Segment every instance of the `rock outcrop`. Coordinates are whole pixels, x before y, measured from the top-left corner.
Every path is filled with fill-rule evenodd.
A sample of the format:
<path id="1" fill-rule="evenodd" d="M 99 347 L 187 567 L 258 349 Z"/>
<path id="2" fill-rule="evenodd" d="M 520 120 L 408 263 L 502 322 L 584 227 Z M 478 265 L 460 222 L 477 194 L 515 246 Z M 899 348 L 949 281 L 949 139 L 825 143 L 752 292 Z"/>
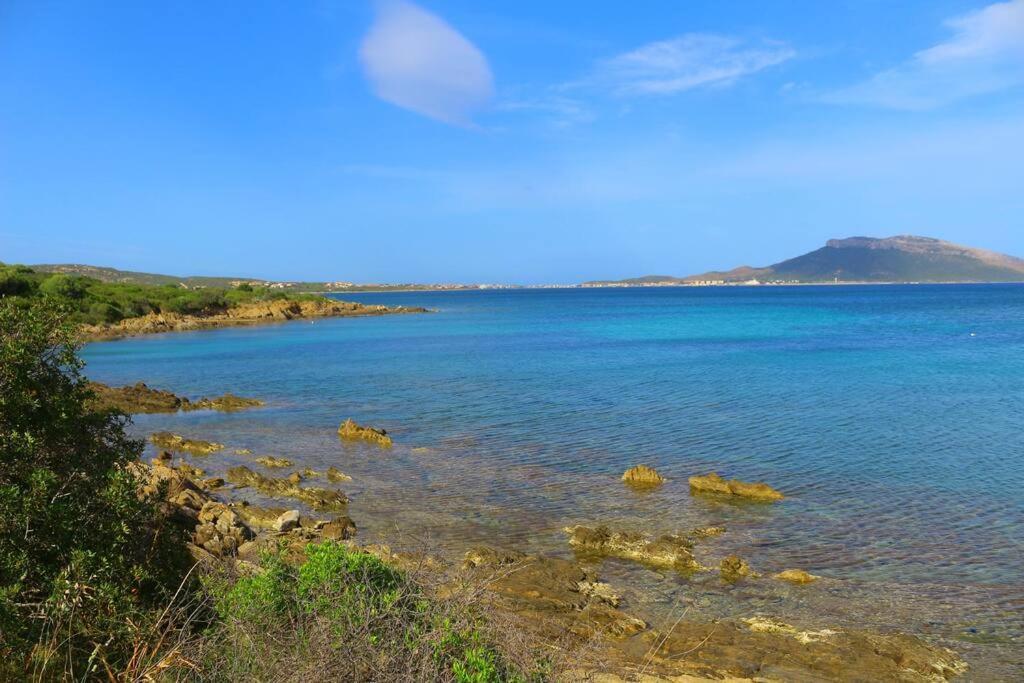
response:
<path id="1" fill-rule="evenodd" d="M 427 312 L 426 308 L 397 306 L 367 305 L 324 298 L 311 297 L 300 299 L 280 299 L 243 303 L 230 308 L 213 310 L 201 315 L 178 314 L 170 312 L 154 313 L 127 319 L 111 324 L 89 325 L 82 327 L 82 333 L 85 338 L 94 340 L 109 339 L 145 334 L 271 323 L 300 319 L 365 316 Z"/>
<path id="2" fill-rule="evenodd" d="M 385 430 L 368 426 L 359 425 L 349 418 L 339 426 L 338 433 L 340 438 L 348 440 L 360 440 L 370 442 L 386 448 L 392 446 L 392 440 Z"/>
<path id="3" fill-rule="evenodd" d="M 262 456 L 256 458 L 254 461 L 269 468 L 282 468 L 291 467 L 294 463 L 290 460 L 273 456 Z"/>
<path id="4" fill-rule="evenodd" d="M 331 511 L 344 511 L 348 500 L 344 493 L 336 490 L 316 487 L 304 487 L 298 486 L 302 479 L 298 473 L 294 473 L 288 477 L 280 478 L 269 477 L 256 472 L 245 466 L 237 466 L 227 469 L 227 480 L 235 485 L 252 487 L 271 497 L 288 497 L 303 501 L 316 510 Z"/>
<path id="5" fill-rule="evenodd" d="M 331 465 L 326 472 L 326 476 L 329 482 L 336 483 L 351 481 L 352 477 L 344 473 Z"/>
<path id="6" fill-rule="evenodd" d="M 800 585 L 807 584 L 817 581 L 819 577 L 799 569 L 788 569 L 774 575 L 774 578 L 796 584 Z"/>
<path id="7" fill-rule="evenodd" d="M 614 531 L 605 526 L 593 528 L 579 525 L 565 529 L 569 535 L 569 544 L 579 552 L 600 556 L 617 557 L 634 561 L 653 567 L 674 569 L 678 571 L 693 571 L 701 568 L 692 555 L 693 542 L 684 536 L 666 534 L 652 540 L 648 535 L 636 532 Z"/>
<path id="8" fill-rule="evenodd" d="M 224 446 L 218 443 L 195 439 L 189 439 L 167 431 L 155 432 L 150 437 L 150 441 L 158 447 L 173 451 L 187 452 L 193 455 L 207 455 L 222 450 Z"/>
<path id="9" fill-rule="evenodd" d="M 665 480 L 656 470 L 644 464 L 640 464 L 625 471 L 621 479 L 628 485 L 639 488 L 644 488 L 657 486 L 662 484 Z"/>
<path id="10" fill-rule="evenodd" d="M 726 480 L 713 472 L 704 476 L 694 476 L 689 478 L 690 493 L 713 494 L 727 496 L 733 496 L 756 501 L 773 502 L 784 498 L 783 494 L 770 486 L 762 482 L 749 483 L 736 480 Z"/>
<path id="11" fill-rule="evenodd" d="M 723 559 L 720 564 L 720 574 L 723 580 L 733 583 L 744 578 L 757 578 L 759 575 L 750 566 L 746 561 L 734 554 Z"/>
<path id="12" fill-rule="evenodd" d="M 171 392 L 152 388 L 142 382 L 122 387 L 111 387 L 98 382 L 90 382 L 89 387 L 94 395 L 90 403 L 92 408 L 98 410 L 115 409 L 128 414 L 175 413 L 180 411 L 213 410 L 231 412 L 264 405 L 262 400 L 241 397 L 229 393 L 213 398 L 202 398 L 196 401 L 175 395 Z"/>

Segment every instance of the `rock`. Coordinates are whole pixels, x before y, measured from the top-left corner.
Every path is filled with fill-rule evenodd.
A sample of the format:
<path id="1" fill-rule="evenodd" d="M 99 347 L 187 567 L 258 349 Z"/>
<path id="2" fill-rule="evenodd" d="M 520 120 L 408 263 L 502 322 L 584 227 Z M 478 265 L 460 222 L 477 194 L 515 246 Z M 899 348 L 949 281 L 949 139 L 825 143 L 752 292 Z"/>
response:
<path id="1" fill-rule="evenodd" d="M 150 440 L 154 445 L 171 450 L 188 452 L 194 455 L 206 455 L 223 449 L 225 447 L 221 444 L 200 440 L 188 439 L 176 434 L 165 431 L 155 433 L 150 436 Z"/>
<path id="2" fill-rule="evenodd" d="M 763 482 L 748 483 L 737 480 L 724 480 L 716 472 L 703 476 L 695 476 L 689 478 L 690 493 L 706 493 L 740 497 L 758 501 L 773 502 L 784 498 L 783 494 Z"/>
<path id="3" fill-rule="evenodd" d="M 263 456 L 255 459 L 256 462 L 270 468 L 283 468 L 292 466 L 293 462 L 287 459 L 270 456 Z"/>
<path id="4" fill-rule="evenodd" d="M 749 564 L 744 560 L 734 555 L 724 558 L 721 562 L 720 567 L 720 571 L 722 579 L 729 582 L 735 582 L 743 578 L 756 578 L 760 575 L 753 571 Z"/>
<path id="5" fill-rule="evenodd" d="M 353 478 L 345 474 L 333 466 L 327 469 L 326 475 L 329 482 L 337 483 L 351 481 Z"/>
<path id="6" fill-rule="evenodd" d="M 622 477 L 622 481 L 629 485 L 641 488 L 659 486 L 666 480 L 655 470 L 647 465 L 641 464 L 626 470 Z"/>
<path id="7" fill-rule="evenodd" d="M 341 424 L 338 430 L 338 434 L 340 438 L 350 440 L 362 440 L 377 444 L 382 447 L 390 447 L 392 444 L 392 440 L 385 430 L 366 426 L 359 425 L 350 418 Z"/>
<path id="8" fill-rule="evenodd" d="M 605 526 L 594 528 L 582 526 L 574 526 L 564 530 L 570 535 L 569 544 L 580 551 L 601 556 L 609 556 L 632 560 L 650 566 L 675 569 L 679 571 L 693 571 L 701 568 L 692 555 L 692 542 L 683 536 L 675 535 L 663 535 L 652 541 L 646 534 L 634 532 L 614 531 Z"/>
<path id="9" fill-rule="evenodd" d="M 788 569 L 774 575 L 774 578 L 796 584 L 809 584 L 820 578 L 800 569 Z"/>
<path id="10" fill-rule="evenodd" d="M 208 490 L 216 490 L 222 488 L 225 484 L 224 479 L 219 477 L 211 477 L 200 482 L 201 487 Z"/>
<path id="11" fill-rule="evenodd" d="M 954 653 L 911 636 L 825 628 L 802 629 L 768 617 L 758 616 L 738 621 L 724 619 L 712 623 L 684 619 L 664 635 L 651 634 L 655 641 L 647 659 L 649 669 L 659 666 L 715 679 L 739 678 L 772 681 L 875 681 L 932 682 L 943 681 L 965 672 L 968 666 Z"/>
<path id="12" fill-rule="evenodd" d="M 329 521 L 321 526 L 319 530 L 322 538 L 330 540 L 345 540 L 355 537 L 357 531 L 355 523 L 348 516 L 338 516 Z"/>
<path id="13" fill-rule="evenodd" d="M 232 509 L 252 528 L 269 529 L 273 529 L 278 518 L 289 509 L 281 507 L 267 507 L 250 504 L 246 501 L 240 501 L 231 505 Z"/>
<path id="14" fill-rule="evenodd" d="M 216 501 L 207 501 L 197 515 L 199 524 L 195 529 L 193 536 L 193 542 L 215 556 L 225 556 L 234 555 L 240 545 L 255 538 L 255 535 L 233 510 L 224 504 Z"/>
<path id="15" fill-rule="evenodd" d="M 718 536 L 726 532 L 725 527 L 719 526 L 711 526 L 709 527 L 702 527 L 695 529 L 690 532 L 690 535 L 695 538 L 709 538 Z"/>
<path id="16" fill-rule="evenodd" d="M 298 472 L 294 472 L 287 476 L 287 480 L 288 482 L 294 485 L 298 485 L 303 479 L 302 475 Z"/>
<path id="17" fill-rule="evenodd" d="M 224 411 L 234 411 L 264 405 L 260 400 L 240 397 L 227 393 L 217 398 L 203 398 L 195 402 L 167 391 L 152 389 L 142 382 L 133 385 L 116 388 L 96 382 L 90 382 L 89 387 L 94 396 L 89 405 L 95 410 L 105 410 L 114 409 L 128 414 L 149 413 L 175 413 L 179 411 L 186 411 L 210 409 Z"/>
<path id="18" fill-rule="evenodd" d="M 324 298 L 278 299 L 244 302 L 226 309 L 219 308 L 198 314 L 181 314 L 169 312 L 155 313 L 124 319 L 116 323 L 82 326 L 83 336 L 88 339 L 106 339 L 153 333 L 269 323 L 305 318 L 358 316 L 415 313 L 426 313 L 427 309 L 418 307 L 367 305 Z"/>
<path id="19" fill-rule="evenodd" d="M 249 449 L 245 448 L 241 448 L 239 449 L 235 449 L 234 452 L 237 455 L 251 455 L 252 453 L 253 452 Z"/>
<path id="20" fill-rule="evenodd" d="M 184 410 L 215 410 L 225 412 L 233 412 L 254 407 L 259 407 L 265 405 L 263 401 L 256 399 L 240 397 L 230 393 L 226 393 L 220 397 L 210 398 L 204 397 L 194 402 L 185 404 Z"/>
<path id="21" fill-rule="evenodd" d="M 466 568 L 507 566 L 523 560 L 528 556 L 519 552 L 500 549 L 489 546 L 478 546 L 466 551 L 462 567 Z"/>
<path id="22" fill-rule="evenodd" d="M 299 526 L 300 518 L 299 510 L 289 510 L 278 517 L 274 524 L 274 529 L 279 532 L 287 532 Z"/>
<path id="23" fill-rule="evenodd" d="M 89 404 L 93 410 L 117 410 L 127 414 L 150 413 L 176 413 L 182 408 L 183 400 L 170 392 L 149 388 L 144 382 L 139 382 L 133 385 L 116 388 L 96 382 L 89 382 L 89 388 L 94 395 Z"/>
<path id="24" fill-rule="evenodd" d="M 467 551 L 463 567 L 507 608 L 526 623 L 535 625 L 546 637 L 562 638 L 569 632 L 588 642 L 596 636 L 605 635 L 618 639 L 632 636 L 647 628 L 643 621 L 618 610 L 612 603 L 618 603 L 618 597 L 607 584 L 600 582 L 597 576 L 569 560 L 532 555 L 486 546 L 478 546 Z"/>
<path id="25" fill-rule="evenodd" d="M 576 585 L 576 590 L 580 593 L 587 596 L 601 601 L 613 607 L 618 607 L 621 601 L 620 596 L 615 593 L 610 584 L 597 581 L 579 581 Z"/>
<path id="26" fill-rule="evenodd" d="M 297 485 L 302 479 L 295 473 L 287 478 L 272 478 L 255 472 L 244 466 L 235 466 L 228 469 L 227 474 L 228 481 L 240 486 L 250 486 L 269 496 L 276 497 L 289 497 L 301 500 L 318 510 L 343 510 L 348 501 L 347 497 L 339 491 L 314 487 L 301 487 Z"/>

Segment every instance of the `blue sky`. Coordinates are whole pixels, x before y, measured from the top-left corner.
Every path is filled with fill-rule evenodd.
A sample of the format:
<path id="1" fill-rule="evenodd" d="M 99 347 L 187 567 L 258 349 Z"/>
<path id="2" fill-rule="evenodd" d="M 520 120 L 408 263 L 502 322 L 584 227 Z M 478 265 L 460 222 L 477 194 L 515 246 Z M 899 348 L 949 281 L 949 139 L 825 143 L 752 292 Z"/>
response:
<path id="1" fill-rule="evenodd" d="M 280 279 L 556 283 L 653 273 L 680 275 L 743 264 L 764 265 L 816 248 L 829 238 L 857 235 L 923 234 L 1024 256 L 1024 2 L 842 0 L 620 3 L 469 0 L 164 3 L 7 0 L 0 5 L 0 260 L 8 262 L 78 262 L 176 274 L 238 274 Z"/>

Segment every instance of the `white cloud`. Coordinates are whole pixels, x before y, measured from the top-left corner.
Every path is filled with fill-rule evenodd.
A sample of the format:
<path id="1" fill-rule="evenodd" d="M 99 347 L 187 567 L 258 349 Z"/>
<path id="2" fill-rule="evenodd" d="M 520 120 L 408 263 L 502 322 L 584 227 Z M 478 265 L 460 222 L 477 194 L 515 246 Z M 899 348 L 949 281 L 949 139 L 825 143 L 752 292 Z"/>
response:
<path id="1" fill-rule="evenodd" d="M 735 37 L 697 33 L 688 33 L 673 39 L 651 43 L 634 50 L 603 61 L 592 78 L 583 84 L 609 88 L 618 95 L 653 94 L 673 94 L 701 86 L 721 86 L 730 85 L 740 78 L 784 62 L 794 57 L 796 52 L 786 44 L 772 41 L 747 42 Z"/>
<path id="2" fill-rule="evenodd" d="M 1024 84 L 1024 0 L 993 4 L 971 13 L 948 20 L 946 24 L 954 33 L 951 39 L 917 53 L 906 63 L 879 73 L 862 83 L 825 95 L 825 101 L 841 104 L 860 104 L 910 110 L 932 109 L 964 98 L 991 93 Z"/>
<path id="3" fill-rule="evenodd" d="M 446 123 L 465 125 L 470 122 L 472 114 L 488 102 L 494 93 L 493 78 L 486 59 L 479 49 L 442 19 L 411 3 L 398 0 L 381 4 L 375 22 L 363 40 L 359 53 L 364 73 L 376 95 L 385 101 Z"/>

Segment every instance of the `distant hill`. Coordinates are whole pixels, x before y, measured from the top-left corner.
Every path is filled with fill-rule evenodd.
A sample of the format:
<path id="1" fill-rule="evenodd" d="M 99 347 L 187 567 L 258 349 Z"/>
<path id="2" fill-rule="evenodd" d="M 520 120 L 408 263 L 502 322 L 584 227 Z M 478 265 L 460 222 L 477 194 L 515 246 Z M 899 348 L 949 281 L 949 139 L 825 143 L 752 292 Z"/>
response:
<path id="1" fill-rule="evenodd" d="M 905 235 L 886 238 L 855 237 L 829 240 L 824 247 L 803 255 L 762 268 L 744 266 L 728 271 L 716 271 L 685 277 L 650 276 L 616 281 L 596 281 L 583 284 L 590 286 L 627 286 L 631 285 L 719 283 L 732 284 L 749 281 L 768 282 L 891 282 L 896 283 L 919 282 L 1007 282 L 1024 281 L 1024 260 L 1003 254 L 959 245 L 931 238 Z"/>
<path id="2" fill-rule="evenodd" d="M 45 273 L 61 273 L 89 277 L 104 282 L 147 285 L 174 285 L 190 289 L 206 287 L 215 288 L 231 288 L 240 283 L 247 283 L 253 286 L 262 286 L 294 292 L 339 292 L 388 291 L 422 291 L 476 289 L 489 287 L 485 285 L 394 283 L 379 283 L 359 284 L 341 281 L 327 282 L 282 282 L 246 277 L 180 276 L 118 270 L 114 268 L 79 264 L 43 264 L 29 266 L 35 271 Z"/>
<path id="3" fill-rule="evenodd" d="M 230 287 L 232 282 L 244 281 L 252 283 L 261 283 L 265 281 L 248 278 L 236 277 L 176 276 L 128 271 L 124 271 L 113 268 L 78 264 L 43 264 L 30 266 L 35 270 L 41 272 L 63 273 L 90 277 L 105 282 L 127 283 L 134 284 L 157 285 L 175 284 L 190 287 Z"/>

